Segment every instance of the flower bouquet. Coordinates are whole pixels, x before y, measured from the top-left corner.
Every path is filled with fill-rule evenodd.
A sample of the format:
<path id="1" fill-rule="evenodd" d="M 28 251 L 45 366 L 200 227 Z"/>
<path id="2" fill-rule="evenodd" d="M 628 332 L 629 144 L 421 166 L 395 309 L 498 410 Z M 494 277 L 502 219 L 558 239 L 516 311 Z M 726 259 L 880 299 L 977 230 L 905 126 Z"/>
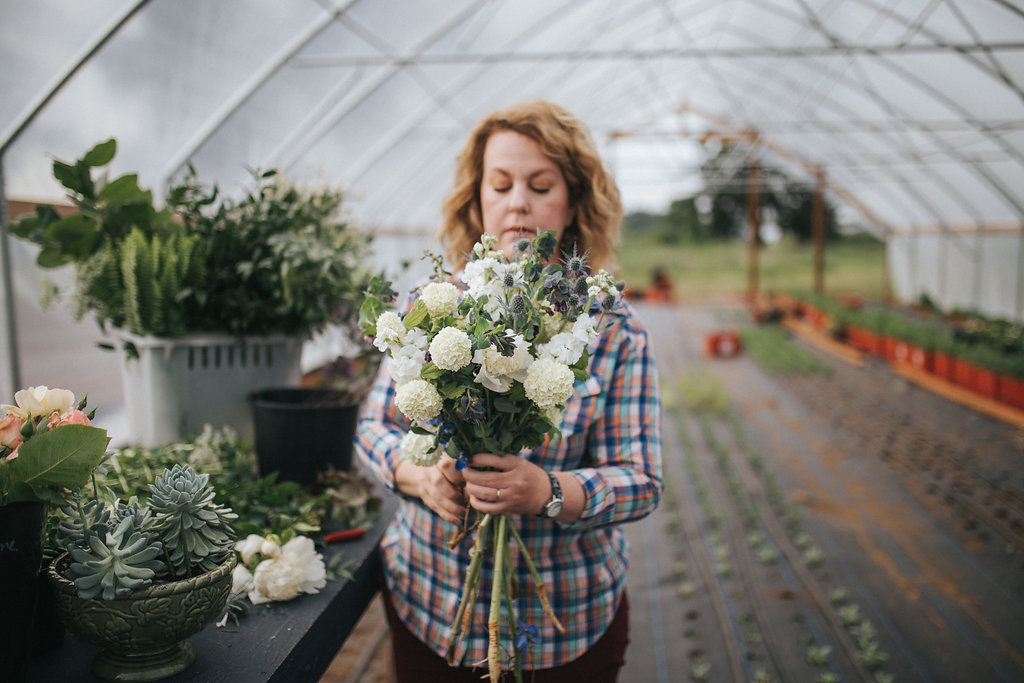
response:
<path id="1" fill-rule="evenodd" d="M 584 256 L 574 253 L 552 262 L 557 246 L 555 232 L 544 232 L 532 240 L 518 241 L 513 259 L 494 249 L 498 239 L 485 234 L 474 247 L 462 274 L 463 290 L 452 283 L 439 258 L 434 256 L 436 278 L 424 286 L 405 316 L 386 308 L 395 296 L 388 283 L 376 281 L 359 313 L 363 332 L 373 337 L 375 347 L 390 354 L 388 369 L 396 384 L 395 405 L 413 424 L 399 445 L 403 457 L 418 465 L 430 466 L 445 454 L 456 460 L 456 470 L 471 466 L 474 453 L 514 454 L 541 446 L 547 438 L 560 436 L 558 426 L 576 381 L 588 379 L 588 346 L 599 338 L 605 313 L 615 307 L 622 289 L 606 271 L 591 273 Z M 546 599 L 545 589 L 525 544 L 506 515 L 481 514 L 470 524 L 468 504 L 465 518 L 451 545 L 474 533 L 471 557 L 449 642 L 449 663 L 454 665 L 454 653 L 469 630 L 484 557 L 494 561 L 488 620 L 488 665 L 491 681 L 497 681 L 503 668 L 502 649 L 509 653 L 518 680 L 521 671 L 518 652 L 535 629 L 518 623 L 512 603 L 511 541 L 516 543 L 532 577 L 537 597 L 558 630 L 565 631 Z M 520 633 L 512 647 L 501 647 L 502 618 L 511 634 Z"/>
<path id="2" fill-rule="evenodd" d="M 65 489 L 75 490 L 85 485 L 94 468 L 100 463 L 110 439 L 105 430 L 90 425 L 95 410 L 86 415 L 87 397 L 76 403 L 74 394 L 68 390 L 38 386 L 15 392 L 15 405 L 0 405 L 5 415 L 0 421 L 0 505 L 17 502 L 40 502 L 56 505 L 65 502 Z"/>

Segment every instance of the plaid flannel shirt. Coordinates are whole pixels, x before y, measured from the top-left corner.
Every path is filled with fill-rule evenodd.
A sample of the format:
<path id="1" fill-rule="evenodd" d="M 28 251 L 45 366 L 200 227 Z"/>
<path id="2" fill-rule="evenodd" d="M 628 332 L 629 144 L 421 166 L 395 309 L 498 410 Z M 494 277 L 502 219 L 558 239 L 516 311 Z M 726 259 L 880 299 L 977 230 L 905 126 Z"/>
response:
<path id="1" fill-rule="evenodd" d="M 624 302 L 613 323 L 590 348 L 589 379 L 576 382 L 574 395 L 569 399 L 561 426 L 562 438 L 520 454 L 548 471 L 570 471 L 582 484 L 586 500 L 580 518 L 570 525 L 531 515 L 510 515 L 536 564 L 555 614 L 567 629 L 565 635 L 558 632 L 536 598 L 530 575 L 523 562 L 514 562 L 518 592 L 515 608 L 520 621 L 537 626 L 539 638 L 521 655 L 524 669 L 543 669 L 569 663 L 589 649 L 609 626 L 625 586 L 629 547 L 618 524 L 643 518 L 657 507 L 663 486 L 661 456 L 661 407 L 657 373 L 647 331 L 634 317 L 631 307 Z M 447 543 L 455 529 L 418 500 L 401 495 L 398 510 L 381 543 L 385 577 L 397 613 L 412 632 L 439 655 L 444 657 L 470 559 L 471 537 L 452 550 Z M 393 491 L 400 441 L 410 423 L 394 406 L 395 385 L 383 366 L 361 414 L 356 440 L 357 456 Z M 485 560 L 475 604 L 472 628 L 456 654 L 461 665 L 476 665 L 487 658 L 487 616 L 493 564 Z M 516 637 L 502 624 L 502 647 L 511 647 Z M 518 547 L 511 543 L 512 558 L 518 559 Z"/>

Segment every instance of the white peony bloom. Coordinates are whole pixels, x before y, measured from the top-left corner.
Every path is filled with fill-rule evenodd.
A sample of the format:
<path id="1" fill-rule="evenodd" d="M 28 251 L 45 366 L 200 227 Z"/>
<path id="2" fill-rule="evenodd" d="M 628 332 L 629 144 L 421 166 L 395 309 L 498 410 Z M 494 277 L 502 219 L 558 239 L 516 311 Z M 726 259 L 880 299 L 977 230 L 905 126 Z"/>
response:
<path id="1" fill-rule="evenodd" d="M 291 539 L 276 557 L 264 560 L 257 566 L 253 576 L 253 583 L 249 593 L 250 601 L 254 604 L 260 604 L 271 601 L 284 601 L 292 599 L 302 593 L 316 593 L 326 585 L 326 571 L 321 554 L 316 552 L 311 539 L 302 536 Z"/>
<path id="2" fill-rule="evenodd" d="M 554 360 L 565 365 L 573 365 L 578 361 L 587 345 L 573 334 L 568 332 L 564 332 L 555 335 L 550 341 L 538 347 L 539 358 Z"/>
<path id="3" fill-rule="evenodd" d="M 422 293 L 421 298 L 424 303 L 431 318 L 439 318 L 449 315 L 457 310 L 459 302 L 459 290 L 450 282 L 437 282 L 426 285 Z"/>
<path id="4" fill-rule="evenodd" d="M 274 557 L 280 554 L 281 550 L 280 546 L 274 541 L 267 539 L 263 539 L 259 552 L 262 555 L 269 557 Z"/>
<path id="5" fill-rule="evenodd" d="M 466 332 L 454 327 L 445 327 L 437 333 L 430 343 L 429 350 L 432 362 L 441 370 L 457 371 L 471 362 L 472 354 L 472 342 Z"/>
<path id="6" fill-rule="evenodd" d="M 423 379 L 414 379 L 397 388 L 395 402 L 399 410 L 408 418 L 415 421 L 423 421 L 433 419 L 439 415 L 442 407 L 443 399 L 434 386 Z"/>
<path id="7" fill-rule="evenodd" d="M 441 456 L 441 449 L 433 448 L 434 437 L 430 435 L 417 434 L 410 431 L 403 436 L 400 445 L 400 451 L 405 459 L 419 466 L 432 466 L 438 462 Z"/>
<path id="8" fill-rule="evenodd" d="M 282 555 L 277 557 L 264 560 L 257 566 L 253 575 L 253 586 L 249 593 L 250 601 L 254 604 L 261 604 L 273 601 L 283 601 L 290 600 L 298 596 L 301 590 L 303 574 L 302 566 L 296 557 L 289 555 Z"/>
<path id="9" fill-rule="evenodd" d="M 238 541 L 235 545 L 235 549 L 240 553 L 241 559 L 243 564 L 248 563 L 253 554 L 260 552 L 265 539 L 261 536 L 256 534 L 250 534 L 243 540 Z"/>
<path id="10" fill-rule="evenodd" d="M 237 564 L 232 573 L 232 583 L 231 594 L 240 594 L 249 592 L 253 585 L 253 574 L 242 564 Z"/>
<path id="11" fill-rule="evenodd" d="M 530 366 L 524 384 L 525 393 L 535 404 L 543 410 L 559 405 L 563 405 L 573 392 L 574 378 L 572 370 L 564 364 L 550 359 L 540 359 Z"/>

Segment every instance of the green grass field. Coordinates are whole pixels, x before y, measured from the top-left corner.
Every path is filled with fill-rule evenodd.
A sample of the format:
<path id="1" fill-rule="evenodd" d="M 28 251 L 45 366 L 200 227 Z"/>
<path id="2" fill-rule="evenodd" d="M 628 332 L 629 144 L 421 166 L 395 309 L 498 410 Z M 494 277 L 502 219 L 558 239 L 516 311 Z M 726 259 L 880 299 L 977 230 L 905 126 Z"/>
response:
<path id="1" fill-rule="evenodd" d="M 724 299 L 744 295 L 747 287 L 747 246 L 741 242 L 723 243 L 719 242 L 666 244 L 653 235 L 627 234 L 619 251 L 618 275 L 633 290 L 642 290 L 649 287 L 653 270 L 660 267 L 669 273 L 677 299 L 683 301 Z M 867 300 L 877 300 L 883 296 L 885 272 L 883 243 L 868 236 L 855 236 L 841 239 L 826 246 L 824 283 L 826 293 L 857 293 Z M 813 253 L 811 245 L 799 245 L 787 239 L 775 244 L 762 247 L 759 258 L 759 290 L 809 291 L 813 290 Z"/>

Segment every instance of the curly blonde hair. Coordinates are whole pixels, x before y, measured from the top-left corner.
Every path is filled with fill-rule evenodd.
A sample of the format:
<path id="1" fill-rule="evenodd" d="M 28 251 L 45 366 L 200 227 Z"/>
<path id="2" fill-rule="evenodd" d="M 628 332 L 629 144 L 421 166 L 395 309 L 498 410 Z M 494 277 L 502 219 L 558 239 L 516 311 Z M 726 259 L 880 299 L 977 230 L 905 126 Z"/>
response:
<path id="1" fill-rule="evenodd" d="M 480 198 L 484 152 L 489 137 L 495 132 L 509 130 L 527 136 L 538 142 L 546 156 L 559 166 L 568 186 L 570 206 L 574 209 L 574 218 L 563 234 L 560 246 L 563 253 L 575 246 L 580 254 L 588 253 L 587 259 L 592 268 L 612 268 L 615 264 L 615 251 L 619 243 L 622 208 L 618 187 L 599 156 L 587 127 L 567 110 L 547 101 L 537 100 L 513 105 L 488 115 L 476 125 L 458 157 L 454 185 L 443 203 L 441 237 L 450 263 L 459 271 L 465 264 L 467 255 L 484 232 Z"/>

